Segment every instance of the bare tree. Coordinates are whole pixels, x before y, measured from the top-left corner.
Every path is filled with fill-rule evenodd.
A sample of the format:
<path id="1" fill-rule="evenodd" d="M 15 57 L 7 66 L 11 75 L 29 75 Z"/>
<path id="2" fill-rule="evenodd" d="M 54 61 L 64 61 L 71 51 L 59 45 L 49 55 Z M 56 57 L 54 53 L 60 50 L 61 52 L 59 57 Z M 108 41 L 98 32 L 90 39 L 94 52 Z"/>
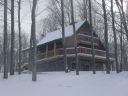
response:
<path id="1" fill-rule="evenodd" d="M 22 58 L 21 54 L 22 44 L 21 40 L 22 42 L 21 37 L 21 23 L 20 16 L 21 4 L 21 0 L 19 0 L 18 3 L 18 23 L 19 37 L 19 58 L 18 69 L 18 73 L 21 74 L 21 61 L 22 59 L 21 56 Z"/>
<path id="2" fill-rule="evenodd" d="M 120 63 L 120 72 L 122 72 L 123 67 L 122 69 L 123 63 L 123 27 L 121 18 L 120 16 L 121 27 L 120 28 L 120 33 L 121 31 L 120 35 L 121 33 L 120 38 L 120 47 L 121 55 L 120 60 L 121 58 Z"/>
<path id="3" fill-rule="evenodd" d="M 83 0 L 84 4 L 84 19 L 88 20 L 87 19 L 87 7 L 86 9 L 87 5 L 87 0 Z M 90 2 L 90 1 L 89 0 L 89 2 Z"/>
<path id="4" fill-rule="evenodd" d="M 92 47 L 91 45 L 92 49 L 92 66 L 93 74 L 96 74 L 96 69 L 95 62 L 95 58 L 94 45 L 93 33 L 92 20 L 92 15 L 91 8 L 92 10 L 91 5 L 91 0 L 89 0 L 89 16 L 90 24 L 91 38 L 91 43 Z"/>
<path id="5" fill-rule="evenodd" d="M 36 47 L 36 23 L 35 14 L 37 2 L 37 0 L 33 0 L 33 4 L 32 9 L 31 18 L 32 22 L 31 27 L 31 40 L 30 38 L 31 42 L 31 49 L 30 53 L 31 51 L 31 55 L 32 69 L 32 81 L 36 81 L 37 79 L 36 66 L 36 50 L 37 52 Z"/>
<path id="6" fill-rule="evenodd" d="M 127 24 L 128 22 L 128 2 L 127 0 L 126 12 Z"/>
<path id="7" fill-rule="evenodd" d="M 117 38 L 115 26 L 115 16 L 113 10 L 113 0 L 111 0 L 111 8 L 112 22 L 112 26 L 114 38 L 114 48 L 115 54 L 116 68 L 116 72 L 119 73 L 119 68 L 118 62 L 118 58 L 117 54 L 118 56 L 117 51 Z"/>
<path id="8" fill-rule="evenodd" d="M 64 57 L 64 62 L 65 68 L 65 72 L 68 73 L 68 69 L 67 58 L 67 52 L 65 44 L 66 44 L 65 39 L 65 31 L 64 18 L 64 4 L 63 0 L 61 0 L 61 5 L 62 19 L 62 33 L 63 43 Z"/>
<path id="9" fill-rule="evenodd" d="M 79 16 L 81 20 L 87 20 L 88 18 L 88 9 L 89 11 L 88 6 L 88 0 L 81 0 L 83 1 L 80 0 L 78 2 L 77 0 L 78 13 Z"/>
<path id="10" fill-rule="evenodd" d="M 53 1 L 49 0 L 49 3 L 46 9 L 47 9 L 48 15 L 46 18 L 44 18 L 39 22 L 41 26 L 39 29 L 41 28 L 42 29 L 39 31 L 43 31 L 42 35 L 44 33 L 45 35 L 45 33 L 54 31 L 61 28 L 62 26 L 61 27 L 62 22 L 61 13 L 61 0 L 51 0 Z M 64 13 L 65 13 L 64 16 L 64 22 L 65 26 L 69 25 L 71 22 L 71 11 L 70 0 L 65 0 L 63 1 Z"/>
<path id="11" fill-rule="evenodd" d="M 64 4 L 65 12 L 65 22 L 66 24 L 70 24 L 71 22 L 71 7 L 70 0 L 64 0 Z"/>
<path id="12" fill-rule="evenodd" d="M 14 75 L 15 59 L 15 51 L 14 46 L 15 48 L 14 44 L 15 46 L 14 42 L 15 44 L 15 38 L 14 25 L 14 0 L 11 0 L 11 55 L 10 68 L 10 75 Z"/>
<path id="13" fill-rule="evenodd" d="M 4 48 L 3 46 L 4 56 L 4 79 L 7 79 L 8 77 L 8 71 L 7 58 L 7 0 L 4 0 L 4 46 L 3 44 Z"/>
<path id="14" fill-rule="evenodd" d="M 108 25 L 107 20 L 106 7 L 105 0 L 102 0 L 102 4 L 104 15 L 104 28 L 105 26 L 104 32 L 105 36 L 104 34 L 105 42 L 106 47 L 105 45 L 106 49 L 106 73 L 109 74 L 110 74 L 110 67 L 109 54 L 109 50 L 108 37 Z"/>
<path id="15" fill-rule="evenodd" d="M 125 0 L 122 0 L 118 1 L 120 0 L 115 0 L 117 6 L 120 14 L 123 26 L 126 33 L 127 41 L 128 39 L 128 29 L 126 17 L 124 10 L 124 8 L 123 1 Z"/>
<path id="16" fill-rule="evenodd" d="M 79 75 L 79 68 L 78 59 L 77 46 L 77 37 L 75 25 L 74 18 L 74 11 L 73 0 L 71 0 L 71 10 L 72 8 L 71 13 L 72 23 L 73 27 L 74 37 L 74 45 L 75 53 L 76 67 L 76 75 Z"/>

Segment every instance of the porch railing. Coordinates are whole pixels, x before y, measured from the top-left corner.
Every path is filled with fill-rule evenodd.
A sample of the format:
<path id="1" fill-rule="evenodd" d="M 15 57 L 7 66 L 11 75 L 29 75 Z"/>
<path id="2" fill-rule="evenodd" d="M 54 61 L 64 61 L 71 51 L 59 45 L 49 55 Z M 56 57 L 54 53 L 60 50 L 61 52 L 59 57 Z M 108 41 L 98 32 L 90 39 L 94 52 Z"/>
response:
<path id="1" fill-rule="evenodd" d="M 56 56 L 63 55 L 64 54 L 63 51 L 64 53 L 63 48 L 59 48 L 59 49 L 54 50 L 56 51 L 52 50 L 47 52 L 47 55 L 46 53 L 42 53 L 37 55 L 38 59 L 48 58 Z M 79 47 L 77 49 L 77 53 L 90 54 L 91 56 L 91 50 L 92 52 L 91 48 Z M 106 51 L 101 50 L 97 50 L 95 49 L 94 51 L 96 56 L 101 56 L 106 57 Z M 75 54 L 75 52 L 74 48 L 67 48 L 67 53 L 68 55 Z M 114 54 L 110 53 L 109 56 L 110 54 L 110 58 L 114 58 Z M 55 52 L 57 53 L 54 53 Z"/>
<path id="2" fill-rule="evenodd" d="M 45 58 L 49 58 L 57 56 L 63 56 L 63 51 L 64 53 L 63 48 L 58 48 L 60 49 L 52 50 L 48 51 L 48 52 L 37 54 L 37 59 L 40 60 Z M 91 48 L 79 47 L 77 49 L 77 53 L 79 53 L 91 55 L 91 50 L 92 52 Z M 106 51 L 100 50 L 95 49 L 94 52 L 95 52 L 95 56 L 99 56 L 106 57 Z M 76 53 L 75 52 L 74 48 L 68 48 L 66 49 L 67 51 L 67 55 L 71 55 Z M 22 61 L 25 63 L 29 61 L 28 60 L 30 59 L 26 58 Z M 108 54 L 110 55 L 110 58 L 114 58 L 114 54 L 112 53 Z"/>

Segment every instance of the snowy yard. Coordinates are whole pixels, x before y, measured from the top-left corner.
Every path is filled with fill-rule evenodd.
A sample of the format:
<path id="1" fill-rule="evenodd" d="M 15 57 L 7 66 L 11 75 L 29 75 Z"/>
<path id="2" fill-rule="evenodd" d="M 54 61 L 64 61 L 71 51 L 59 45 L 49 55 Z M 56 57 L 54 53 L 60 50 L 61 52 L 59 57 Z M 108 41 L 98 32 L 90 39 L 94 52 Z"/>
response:
<path id="1" fill-rule="evenodd" d="M 128 72 L 123 72 L 119 74 L 114 73 L 116 72 L 111 73 L 111 75 L 106 75 L 105 72 L 97 72 L 96 76 L 91 73 L 93 72 L 80 72 L 80 75 L 78 76 L 75 75 L 75 72 L 71 72 L 67 74 L 66 74 L 63 72 L 45 72 L 43 73 L 38 74 L 38 78 L 37 82 L 32 82 L 31 79 L 31 74 L 22 74 L 21 76 L 17 75 L 13 76 L 9 76 L 9 79 L 7 80 L 2 79 L 2 75 L 4 74 L 1 74 L 0 85 L 0 96 L 128 96 Z"/>

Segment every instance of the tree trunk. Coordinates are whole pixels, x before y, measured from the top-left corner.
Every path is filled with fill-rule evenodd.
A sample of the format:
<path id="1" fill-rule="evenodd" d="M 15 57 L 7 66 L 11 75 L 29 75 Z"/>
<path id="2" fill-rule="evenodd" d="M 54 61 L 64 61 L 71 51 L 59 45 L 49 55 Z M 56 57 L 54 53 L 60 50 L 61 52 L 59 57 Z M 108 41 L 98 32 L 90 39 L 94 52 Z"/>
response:
<path id="1" fill-rule="evenodd" d="M 111 0 L 111 9 L 112 21 L 112 25 L 114 38 L 114 50 L 115 48 L 114 52 L 115 50 L 115 54 L 116 68 L 116 72 L 119 73 L 119 70 L 118 59 L 117 46 L 117 40 L 115 26 L 115 18 L 113 10 L 113 0 Z"/>
<path id="2" fill-rule="evenodd" d="M 71 15 L 73 28 L 74 36 L 74 44 L 75 54 L 76 68 L 76 75 L 79 75 L 79 67 L 78 60 L 77 47 L 77 37 L 75 25 L 74 18 L 74 13 L 73 0 L 71 0 Z"/>
<path id="3" fill-rule="evenodd" d="M 89 0 L 83 0 L 84 6 L 84 19 L 87 20 L 87 6 L 86 8 L 87 4 L 87 1 Z"/>
<path id="4" fill-rule="evenodd" d="M 31 53 L 32 67 L 32 81 L 36 81 L 37 79 L 36 66 L 36 50 L 37 52 L 36 45 L 36 24 L 35 20 L 36 22 L 35 18 L 35 14 L 37 2 L 37 0 L 33 0 L 33 4 L 31 18 L 32 22 L 31 27 L 31 42 L 32 44 Z"/>
<path id="5" fill-rule="evenodd" d="M 19 58 L 18 69 L 18 73 L 21 74 L 21 62 L 22 58 L 21 53 L 22 46 L 21 37 L 21 28 L 20 15 L 21 4 L 21 0 L 19 0 L 18 5 L 18 23 L 19 37 Z"/>
<path id="6" fill-rule="evenodd" d="M 8 78 L 8 70 L 7 57 L 7 0 L 4 0 L 4 42 L 3 47 L 4 45 L 3 49 L 4 53 L 4 74 L 3 78 L 6 79 Z"/>
<path id="7" fill-rule="evenodd" d="M 64 18 L 64 4 L 63 0 L 61 0 L 61 5 L 62 19 L 62 32 L 63 44 L 64 58 L 65 72 L 68 73 L 68 69 L 67 58 L 67 52 L 65 44 L 66 45 L 65 35 L 65 31 Z"/>
<path id="8" fill-rule="evenodd" d="M 90 25 L 91 39 L 91 43 L 92 51 L 91 49 L 92 53 L 91 51 L 92 55 L 92 66 L 93 74 L 96 74 L 96 68 L 95 65 L 96 67 L 95 62 L 95 57 L 94 46 L 93 33 L 92 21 L 92 17 L 91 8 L 92 10 L 91 5 L 91 0 L 89 0 L 89 15 Z"/>
<path id="9" fill-rule="evenodd" d="M 14 26 L 14 0 L 11 0 L 11 55 L 10 68 L 10 75 L 14 75 L 15 59 L 15 54 L 14 45 L 15 39 Z"/>
<path id="10" fill-rule="evenodd" d="M 107 20 L 106 7 L 105 0 L 102 0 L 102 4 L 104 15 L 104 25 L 105 29 L 104 32 L 105 36 L 104 34 L 106 48 L 106 73 L 109 74 L 110 74 L 110 67 L 109 54 L 109 50 L 108 37 L 108 27 Z"/>
<path id="11" fill-rule="evenodd" d="M 125 47 L 124 42 L 125 38 L 123 34 L 122 36 L 122 71 L 124 71 L 125 59 Z"/>
<path id="12" fill-rule="evenodd" d="M 121 30 L 120 43 L 120 47 L 121 55 L 120 68 L 120 72 L 122 72 L 122 68 L 123 60 L 123 42 L 122 44 L 123 40 L 122 41 L 123 37 L 123 33 L 122 26 L 122 21 L 120 17 L 121 26 Z"/>
<path id="13" fill-rule="evenodd" d="M 30 38 L 30 44 L 29 57 L 29 70 L 32 70 L 32 57 L 31 53 L 32 47 L 32 35 Z M 32 31 L 32 28 L 31 29 Z"/>

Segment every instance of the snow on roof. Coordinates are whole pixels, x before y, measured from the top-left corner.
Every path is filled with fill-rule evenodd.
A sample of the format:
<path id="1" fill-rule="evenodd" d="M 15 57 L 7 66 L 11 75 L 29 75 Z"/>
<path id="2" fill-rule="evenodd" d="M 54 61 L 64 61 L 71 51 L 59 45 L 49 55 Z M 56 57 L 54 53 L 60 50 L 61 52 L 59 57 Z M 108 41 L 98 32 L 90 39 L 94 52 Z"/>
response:
<path id="1" fill-rule="evenodd" d="M 50 42 L 54 40 L 61 39 L 62 37 L 62 32 L 60 28 L 59 30 L 58 30 L 51 32 L 47 33 L 45 37 L 43 37 L 43 38 L 37 45 L 45 44 L 46 43 Z M 70 25 L 66 27 L 65 28 L 65 37 L 68 37 L 73 35 L 73 27 L 74 26 Z M 79 22 L 75 24 L 76 30 L 76 31 L 86 22 L 84 21 L 80 22 Z"/>
<path id="2" fill-rule="evenodd" d="M 62 33 L 60 28 L 59 30 L 58 30 L 51 32 L 47 33 L 45 37 L 43 37 L 43 39 L 37 43 L 37 46 L 50 42 L 54 40 L 61 39 L 62 37 Z M 73 27 L 74 26 L 70 25 L 66 27 L 65 28 L 65 36 L 68 37 L 73 35 Z M 75 24 L 76 30 L 76 31 L 87 21 L 83 21 L 79 22 Z M 26 51 L 30 49 L 28 48 L 26 48 L 21 51 Z"/>

